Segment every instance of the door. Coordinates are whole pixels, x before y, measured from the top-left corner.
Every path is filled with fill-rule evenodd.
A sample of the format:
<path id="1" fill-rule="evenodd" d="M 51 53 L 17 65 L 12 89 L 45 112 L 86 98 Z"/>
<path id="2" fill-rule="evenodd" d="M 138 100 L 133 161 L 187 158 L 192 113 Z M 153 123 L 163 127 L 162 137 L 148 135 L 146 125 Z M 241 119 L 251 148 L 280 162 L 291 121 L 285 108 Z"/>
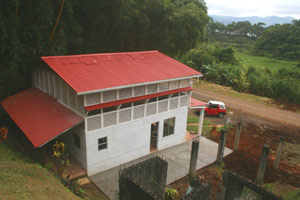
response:
<path id="1" fill-rule="evenodd" d="M 151 126 L 150 142 L 150 152 L 156 151 L 157 149 L 158 136 L 158 132 L 159 122 L 154 122 L 156 123 L 152 123 Z"/>
<path id="2" fill-rule="evenodd" d="M 219 114 L 218 110 L 219 111 L 218 105 L 216 104 L 210 104 L 209 111 L 210 112 L 206 114 L 213 115 L 218 115 Z"/>

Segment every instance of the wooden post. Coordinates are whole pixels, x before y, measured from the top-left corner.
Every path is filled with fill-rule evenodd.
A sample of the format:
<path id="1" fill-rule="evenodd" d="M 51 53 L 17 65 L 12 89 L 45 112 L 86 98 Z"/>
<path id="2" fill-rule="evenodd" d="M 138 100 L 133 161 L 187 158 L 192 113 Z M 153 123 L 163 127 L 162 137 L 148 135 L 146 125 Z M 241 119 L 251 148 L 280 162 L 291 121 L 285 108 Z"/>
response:
<path id="1" fill-rule="evenodd" d="M 242 127 L 242 122 L 238 122 L 237 127 L 236 136 L 235 137 L 234 150 L 237 150 L 238 148 L 240 136 Z"/>
<path id="2" fill-rule="evenodd" d="M 266 144 L 263 146 L 261 158 L 258 171 L 257 176 L 256 182 L 259 184 L 262 184 L 263 182 L 264 175 L 266 166 L 268 159 L 268 158 L 270 147 L 270 146 Z"/>
<path id="3" fill-rule="evenodd" d="M 220 140 L 218 148 L 217 161 L 216 159 L 217 164 L 221 164 L 223 161 L 224 152 L 226 139 L 226 130 L 224 129 L 222 129 L 221 132 Z"/>
<path id="4" fill-rule="evenodd" d="M 274 163 L 274 168 L 277 169 L 278 169 L 279 164 L 282 150 L 283 145 L 284 141 L 285 138 L 281 136 L 280 139 L 279 145 L 277 149 L 276 155 L 276 159 Z"/>

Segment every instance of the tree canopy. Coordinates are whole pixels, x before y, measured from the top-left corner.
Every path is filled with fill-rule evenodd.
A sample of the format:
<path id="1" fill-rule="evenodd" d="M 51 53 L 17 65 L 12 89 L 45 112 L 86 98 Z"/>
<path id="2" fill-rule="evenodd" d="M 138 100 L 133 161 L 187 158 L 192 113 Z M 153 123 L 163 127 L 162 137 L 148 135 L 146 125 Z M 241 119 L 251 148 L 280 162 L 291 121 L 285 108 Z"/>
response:
<path id="1" fill-rule="evenodd" d="M 294 20 L 292 24 L 274 25 L 267 28 L 257 40 L 255 44 L 255 48 L 254 49 L 257 54 L 261 55 L 274 57 L 282 59 L 293 60 L 300 60 L 300 20 Z"/>
<path id="2" fill-rule="evenodd" d="M 180 56 L 195 46 L 203 36 L 205 27 L 208 22 L 207 9 L 204 1 L 194 0 L 95 0 L 86 1 L 72 0 L 67 1 L 63 0 L 54 1 L 50 0 L 41 1 L 37 0 L 24 1 L 16 0 L 1 0 L 0 5 L 0 56 L 1 60 L 0 65 L 0 100 L 30 86 L 32 68 L 37 65 L 38 60 L 41 56 L 52 55 L 61 55 L 91 53 L 131 51 L 150 50 L 156 49 L 171 56 Z"/>

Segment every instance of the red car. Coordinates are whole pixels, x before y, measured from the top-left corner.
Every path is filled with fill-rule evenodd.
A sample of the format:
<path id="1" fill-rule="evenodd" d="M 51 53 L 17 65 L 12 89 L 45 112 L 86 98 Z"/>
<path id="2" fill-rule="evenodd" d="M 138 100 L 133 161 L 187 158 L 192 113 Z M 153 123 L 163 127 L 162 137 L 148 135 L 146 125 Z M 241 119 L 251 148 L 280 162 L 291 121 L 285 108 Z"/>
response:
<path id="1" fill-rule="evenodd" d="M 226 108 L 224 103 L 223 102 L 215 101 L 209 101 L 207 107 L 205 109 L 205 116 L 209 115 L 214 116 L 219 116 L 219 118 L 223 118 L 226 114 Z"/>

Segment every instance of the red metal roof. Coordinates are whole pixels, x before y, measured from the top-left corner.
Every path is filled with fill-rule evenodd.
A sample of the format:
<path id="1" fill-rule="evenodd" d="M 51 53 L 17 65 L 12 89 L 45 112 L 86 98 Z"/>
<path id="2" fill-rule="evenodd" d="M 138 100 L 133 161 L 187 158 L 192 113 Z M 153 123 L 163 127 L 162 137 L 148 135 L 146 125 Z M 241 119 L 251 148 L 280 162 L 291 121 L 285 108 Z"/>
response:
<path id="1" fill-rule="evenodd" d="M 35 147 L 39 147 L 46 143 L 67 130 L 82 122 L 83 118 L 59 103 L 53 98 L 35 88 L 31 88 L 9 97 L 0 102 L 2 106 Z"/>
<path id="2" fill-rule="evenodd" d="M 199 100 L 191 98 L 190 103 L 190 108 L 203 108 L 208 104 L 205 102 L 203 102 Z"/>
<path id="3" fill-rule="evenodd" d="M 108 88 L 112 88 L 116 87 L 157 81 L 171 79 L 194 76 L 200 76 L 201 73 L 157 51 L 145 51 L 141 52 L 117 53 L 92 54 L 65 56 L 54 56 L 42 57 L 42 60 L 46 63 L 74 89 L 78 93 L 82 93 L 92 91 L 96 91 Z"/>
<path id="4" fill-rule="evenodd" d="M 187 88 L 183 88 L 161 92 L 153 94 L 146 95 L 137 97 L 135 97 L 124 99 L 114 101 L 100 104 L 90 106 L 86 106 L 85 109 L 89 111 L 95 110 L 103 108 L 105 108 L 118 105 L 127 103 L 132 102 L 139 101 L 156 97 L 168 95 L 181 92 L 193 90 L 193 88 L 191 87 L 185 87 Z"/>

